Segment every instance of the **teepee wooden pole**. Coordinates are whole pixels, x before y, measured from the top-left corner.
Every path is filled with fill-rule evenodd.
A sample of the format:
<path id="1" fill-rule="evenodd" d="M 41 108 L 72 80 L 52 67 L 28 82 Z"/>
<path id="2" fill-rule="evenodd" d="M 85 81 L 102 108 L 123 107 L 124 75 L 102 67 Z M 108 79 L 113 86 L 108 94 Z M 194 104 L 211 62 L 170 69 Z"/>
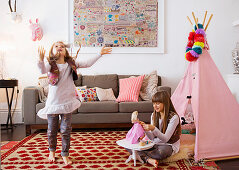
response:
<path id="1" fill-rule="evenodd" d="M 206 162 L 211 161 L 216 161 L 223 160 L 234 159 L 238 159 L 239 157 L 239 156 L 230 156 L 232 157 L 227 157 L 213 158 L 205 159 Z"/>
<path id="2" fill-rule="evenodd" d="M 212 13 L 211 15 L 205 28 L 205 32 L 206 31 L 209 24 L 213 15 Z"/>
<path id="3" fill-rule="evenodd" d="M 192 26 L 193 24 L 188 16 L 187 17 L 188 20 L 191 24 Z"/>
<path id="4" fill-rule="evenodd" d="M 198 25 L 195 17 L 194 12 L 192 12 L 193 17 L 197 28 L 198 30 Z"/>
<path id="5" fill-rule="evenodd" d="M 207 11 L 206 11 L 204 16 L 203 25 L 204 27 L 205 20 L 207 15 Z"/>
<path id="6" fill-rule="evenodd" d="M 198 24 L 198 17 L 196 20 Z"/>

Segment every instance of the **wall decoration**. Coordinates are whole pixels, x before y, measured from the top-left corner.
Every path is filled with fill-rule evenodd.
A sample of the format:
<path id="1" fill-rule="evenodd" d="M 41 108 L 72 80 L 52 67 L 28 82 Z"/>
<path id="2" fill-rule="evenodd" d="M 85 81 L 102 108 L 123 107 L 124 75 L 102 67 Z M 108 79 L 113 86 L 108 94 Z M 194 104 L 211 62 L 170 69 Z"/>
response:
<path id="1" fill-rule="evenodd" d="M 124 52 L 126 53 L 145 52 L 148 50 L 149 52 L 158 53 L 163 52 L 164 47 L 163 26 L 163 1 L 159 0 L 71 0 L 69 7 L 69 41 L 76 46 L 80 43 L 84 47 L 88 48 L 105 46 L 116 47 L 120 53 Z M 113 53 L 115 51 L 114 47 Z"/>
<path id="2" fill-rule="evenodd" d="M 41 26 L 40 26 L 38 18 L 36 19 L 36 23 L 33 23 L 31 19 L 29 20 L 31 31 L 32 29 L 32 41 L 38 41 L 36 40 L 40 41 L 41 40 L 43 36 L 43 32 Z"/>

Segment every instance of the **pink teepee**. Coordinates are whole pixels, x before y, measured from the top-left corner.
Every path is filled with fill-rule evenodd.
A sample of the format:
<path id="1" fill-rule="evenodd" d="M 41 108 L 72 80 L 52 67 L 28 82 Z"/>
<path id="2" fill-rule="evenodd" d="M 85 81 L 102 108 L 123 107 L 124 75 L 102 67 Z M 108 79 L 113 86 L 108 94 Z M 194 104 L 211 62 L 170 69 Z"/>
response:
<path id="1" fill-rule="evenodd" d="M 197 60 L 189 63 L 186 73 L 173 94 L 171 98 L 176 110 L 181 117 L 183 117 L 188 104 L 188 100 L 187 96 L 191 96 L 191 100 L 192 108 L 196 129 L 195 154 L 195 160 L 206 158 L 217 158 L 235 156 L 239 156 L 239 105 L 227 86 L 217 67 L 216 66 L 207 50 L 203 48 L 203 52 Z"/>

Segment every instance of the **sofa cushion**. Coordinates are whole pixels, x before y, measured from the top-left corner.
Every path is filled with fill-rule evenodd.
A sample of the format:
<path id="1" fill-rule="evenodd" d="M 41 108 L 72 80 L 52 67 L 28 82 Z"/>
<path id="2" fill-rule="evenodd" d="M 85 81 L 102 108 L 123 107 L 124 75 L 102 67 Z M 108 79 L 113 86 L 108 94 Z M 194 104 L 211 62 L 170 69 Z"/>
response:
<path id="1" fill-rule="evenodd" d="M 98 101 L 99 100 L 96 93 L 96 88 L 77 88 L 77 93 L 78 97 L 81 102 L 96 101 Z"/>
<path id="2" fill-rule="evenodd" d="M 136 77 L 140 75 L 118 75 L 118 79 L 130 78 L 128 77 L 132 76 L 136 76 Z M 162 77 L 158 76 L 158 86 L 161 86 L 161 78 Z"/>
<path id="3" fill-rule="evenodd" d="M 109 74 L 105 75 L 83 75 L 82 78 L 82 86 L 85 85 L 87 85 L 87 87 L 99 87 L 105 89 L 107 89 L 112 88 L 115 96 L 119 95 L 118 94 L 118 76 L 115 74 Z"/>
<path id="4" fill-rule="evenodd" d="M 123 102 L 119 103 L 119 112 L 131 112 L 138 111 L 139 113 L 142 112 L 153 112 L 153 106 L 151 101 L 140 101 L 138 102 Z"/>
<path id="5" fill-rule="evenodd" d="M 107 89 L 103 89 L 98 87 L 96 87 L 96 91 L 98 99 L 101 101 L 115 101 L 116 99 L 113 91 L 112 88 Z"/>
<path id="6" fill-rule="evenodd" d="M 112 112 L 118 112 L 118 103 L 113 101 L 95 101 L 93 102 L 82 102 L 80 107 L 78 108 L 78 112 L 83 113 L 98 113 L 96 112 L 100 113 L 105 112 L 105 113 Z"/>
<path id="7" fill-rule="evenodd" d="M 140 91 L 140 97 L 144 100 L 151 100 L 153 95 L 157 92 L 158 82 L 158 80 L 157 71 L 155 70 L 149 74 L 145 75 Z"/>
<path id="8" fill-rule="evenodd" d="M 142 75 L 142 76 L 126 78 L 124 79 L 120 79 L 119 82 L 119 95 L 116 101 L 121 102 L 127 101 L 128 102 L 138 102 L 139 95 L 140 89 L 141 88 L 144 77 L 144 75 Z"/>

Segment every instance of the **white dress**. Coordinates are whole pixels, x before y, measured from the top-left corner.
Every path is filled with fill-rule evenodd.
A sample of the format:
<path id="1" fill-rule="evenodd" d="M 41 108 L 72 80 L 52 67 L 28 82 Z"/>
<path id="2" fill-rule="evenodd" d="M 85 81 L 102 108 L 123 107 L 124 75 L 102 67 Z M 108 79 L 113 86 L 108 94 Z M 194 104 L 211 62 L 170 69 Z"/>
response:
<path id="1" fill-rule="evenodd" d="M 65 114 L 73 112 L 75 110 L 80 107 L 81 103 L 80 102 L 76 97 L 75 92 L 75 86 L 72 75 L 71 68 L 67 63 L 63 64 L 57 64 L 60 73 L 59 76 L 58 82 L 57 84 L 53 86 L 54 85 L 49 84 L 49 90 L 48 95 L 45 106 L 44 108 L 39 110 L 37 114 L 40 118 L 45 119 L 47 119 L 47 114 Z M 102 55 L 97 55 L 97 56 L 85 62 L 76 62 L 77 69 L 78 68 L 86 68 L 92 66 L 101 56 Z M 44 61 L 38 61 L 38 66 L 42 74 L 44 74 L 50 71 L 51 66 L 48 62 L 44 63 Z"/>

